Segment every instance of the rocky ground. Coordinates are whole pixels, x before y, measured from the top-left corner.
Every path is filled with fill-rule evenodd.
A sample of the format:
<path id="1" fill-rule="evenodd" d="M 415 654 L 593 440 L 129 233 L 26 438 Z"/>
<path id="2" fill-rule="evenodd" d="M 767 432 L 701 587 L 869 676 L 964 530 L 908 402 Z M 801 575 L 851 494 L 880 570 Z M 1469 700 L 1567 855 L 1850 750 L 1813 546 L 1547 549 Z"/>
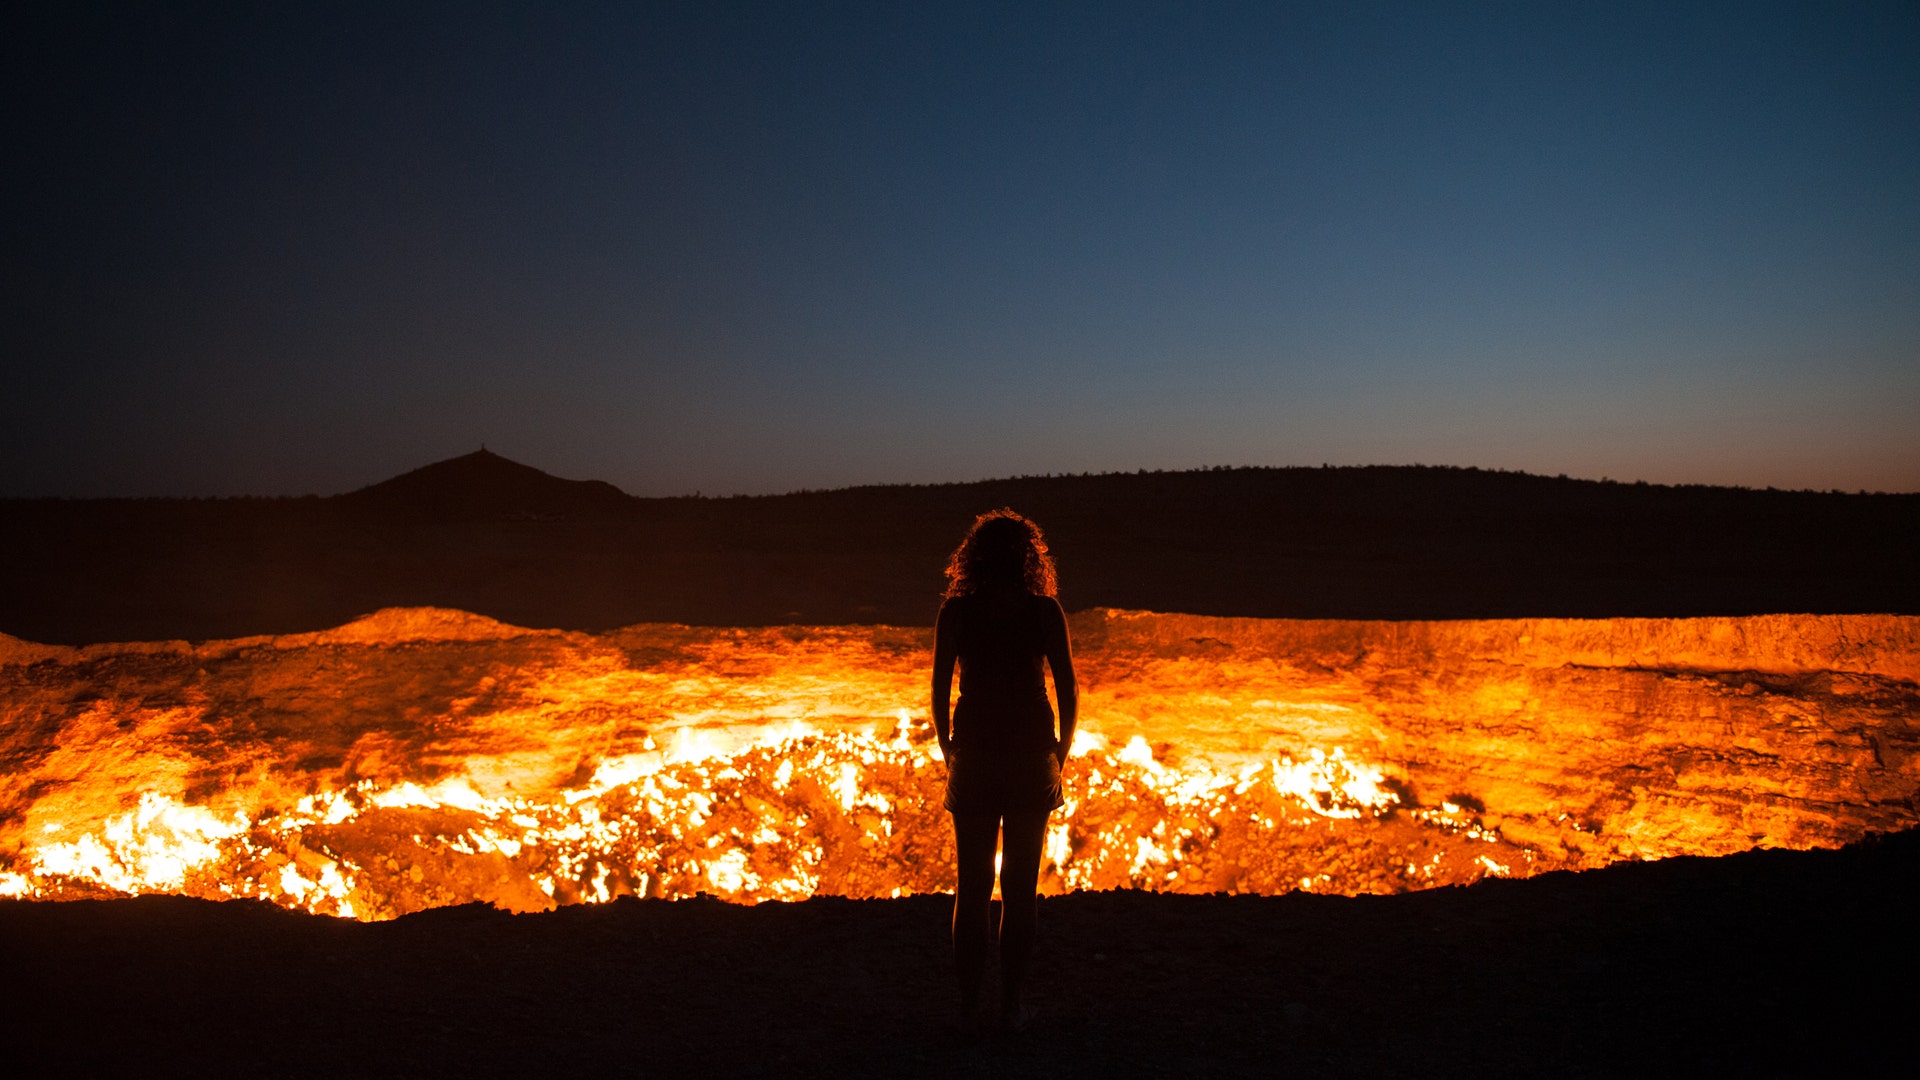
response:
<path id="1" fill-rule="evenodd" d="M 519 916 L 471 905 L 371 925 L 292 913 L 265 904 L 159 897 L 63 903 L 0 902 L 0 952 L 7 960 L 0 1042 L 15 1069 L 37 1075 L 259 1076 L 692 1075 L 1246 1075 L 1330 1076 L 1879 1075 L 1911 1064 L 1913 900 L 1920 877 L 1920 835 L 1911 831 L 1833 851 L 1759 851 L 1713 859 L 1680 858 L 1386 897 L 1198 897 L 1122 892 L 1044 899 L 1035 1024 L 1018 1037 L 964 1038 L 948 1026 L 943 897 L 739 906 L 710 901 L 629 901 Z"/>
<path id="2" fill-rule="evenodd" d="M 689 896 L 704 889 L 734 899 L 917 894 L 944 888 L 946 824 L 924 702 L 930 632 L 900 627 L 696 628 L 646 624 L 604 634 L 523 629 L 447 609 L 392 609 L 323 633 L 222 641 L 49 646 L 0 637 L 0 888 L 51 900 L 140 892 L 267 897 L 310 910 L 380 918 L 477 899 L 522 911 L 597 895 Z M 1644 858 L 1729 854 L 1753 847 L 1830 847 L 1920 823 L 1920 617 L 1773 615 L 1679 620 L 1508 620 L 1394 623 L 1238 619 L 1097 609 L 1071 616 L 1082 685 L 1080 750 L 1068 768 L 1067 834 L 1043 871 L 1046 891 L 1132 886 L 1184 892 L 1380 892 Z M 773 749 L 756 743 L 802 724 L 821 738 Z M 608 762 L 642 762 L 622 781 L 588 784 Z M 448 782 L 465 796 L 395 793 Z M 866 742 L 834 743 L 824 736 L 865 732 Z"/>

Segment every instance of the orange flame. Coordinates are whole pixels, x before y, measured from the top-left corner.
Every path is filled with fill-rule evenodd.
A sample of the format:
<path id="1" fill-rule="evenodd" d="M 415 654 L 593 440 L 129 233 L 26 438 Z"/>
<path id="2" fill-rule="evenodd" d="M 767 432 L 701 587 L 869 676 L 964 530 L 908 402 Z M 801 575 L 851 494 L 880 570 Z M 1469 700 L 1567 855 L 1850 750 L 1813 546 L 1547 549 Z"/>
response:
<path id="1" fill-rule="evenodd" d="M 882 897 L 949 890 L 953 851 L 940 799 L 943 773 L 921 705 L 927 661 L 923 631 L 868 628 L 737 630 L 637 627 L 603 636 L 524 631 L 456 612 L 394 611 L 324 634 L 218 643 L 59 649 L 0 640 L 13 770 L 0 823 L 0 895 L 45 899 L 152 892 L 263 899 L 313 912 L 370 920 L 476 899 L 519 911 L 633 895 L 675 898 L 706 893 L 745 903 L 826 895 Z M 1909 747 L 1917 619 L 1845 624 L 1847 685 L 1753 692 L 1755 619 L 1742 627 L 1740 684 L 1696 664 L 1730 620 L 1656 625 L 1697 662 L 1683 674 L 1565 664 L 1600 628 L 1590 623 L 1304 624 L 1097 612 L 1075 617 L 1085 683 L 1082 731 L 1065 775 L 1067 801 L 1046 836 L 1044 892 L 1124 887 L 1177 892 L 1388 892 L 1630 858 L 1845 841 L 1871 828 L 1912 824 L 1918 747 Z M 1877 772 L 1829 745 L 1850 724 L 1871 741 Z M 1756 724 L 1770 710 L 1821 716 L 1826 730 L 1811 734 Z M 1825 624 L 1785 624 L 1801 646 Z M 1702 757 L 1746 753 L 1736 769 Z M 1562 664 L 1524 662 L 1544 647 Z M 342 752 L 315 752 L 321 734 Z"/>

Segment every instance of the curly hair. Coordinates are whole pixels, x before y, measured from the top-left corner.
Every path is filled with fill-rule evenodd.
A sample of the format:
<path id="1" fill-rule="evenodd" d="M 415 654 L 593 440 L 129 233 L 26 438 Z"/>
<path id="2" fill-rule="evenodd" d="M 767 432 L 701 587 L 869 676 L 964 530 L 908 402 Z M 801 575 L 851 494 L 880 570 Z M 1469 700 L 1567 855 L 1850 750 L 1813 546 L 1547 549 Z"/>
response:
<path id="1" fill-rule="evenodd" d="M 952 553 L 945 568 L 948 584 L 944 595 L 949 598 L 965 596 L 996 585 L 1015 585 L 1034 595 L 1050 597 L 1057 595 L 1057 573 L 1041 529 L 1033 522 L 1010 508 L 1000 507 L 977 516 L 963 541 Z"/>

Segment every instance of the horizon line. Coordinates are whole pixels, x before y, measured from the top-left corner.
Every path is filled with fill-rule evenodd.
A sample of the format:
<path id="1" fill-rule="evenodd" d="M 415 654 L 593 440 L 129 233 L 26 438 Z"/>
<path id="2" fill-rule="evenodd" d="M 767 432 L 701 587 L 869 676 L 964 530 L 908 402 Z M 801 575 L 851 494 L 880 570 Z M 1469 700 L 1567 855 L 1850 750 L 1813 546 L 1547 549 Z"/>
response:
<path id="1" fill-rule="evenodd" d="M 709 494 L 700 489 L 667 495 L 636 495 L 605 479 L 564 477 L 488 449 L 483 442 L 478 450 L 436 460 L 348 490 L 323 495 L 312 492 L 297 494 L 119 495 L 0 495 L 0 502 L 256 501 L 295 501 L 350 497 L 428 469 L 483 454 L 566 483 L 602 484 L 628 499 L 644 501 L 769 499 L 893 488 L 947 488 L 1025 481 L 1248 472 L 1419 470 L 1483 473 L 1569 483 L 1685 490 L 1721 490 L 1757 493 L 1894 497 L 1920 495 L 1920 491 L 1890 491 L 1882 489 L 1800 488 L 1705 482 L 1670 482 L 1543 473 L 1517 468 L 1426 463 L 1306 464 L 1282 465 L 1222 464 L 1188 466 L 1008 474 L 967 480 L 881 481 L 824 487 L 799 487 L 782 491 Z"/>

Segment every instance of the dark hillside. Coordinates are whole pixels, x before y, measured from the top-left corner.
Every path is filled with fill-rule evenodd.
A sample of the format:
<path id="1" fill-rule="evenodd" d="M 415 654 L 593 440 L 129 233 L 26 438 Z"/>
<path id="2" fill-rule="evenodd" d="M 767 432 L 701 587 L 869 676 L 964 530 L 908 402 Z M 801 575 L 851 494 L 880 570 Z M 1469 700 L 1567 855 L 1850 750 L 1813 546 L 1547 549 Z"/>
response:
<path id="1" fill-rule="evenodd" d="M 483 450 L 438 462 L 336 498 L 342 503 L 380 515 L 402 516 L 423 520 L 542 520 L 574 515 L 625 511 L 634 500 L 612 484 L 595 480 L 565 480 Z"/>
<path id="2" fill-rule="evenodd" d="M 650 620 L 708 624 L 930 622 L 942 583 L 939 568 L 975 512 L 1006 503 L 1037 518 L 1053 538 L 1068 607 L 1108 606 L 1223 615 L 1367 619 L 1738 615 L 1775 612 L 1920 613 L 1920 497 L 1620 484 L 1436 467 L 1260 469 L 1023 478 L 954 485 L 872 487 L 765 497 L 636 499 L 600 482 L 562 480 L 484 452 L 427 467 L 349 495 L 309 499 L 0 501 L 0 632 L 47 642 L 223 637 L 320 629 L 388 605 L 432 605 L 467 609 L 521 625 L 598 629 Z"/>

